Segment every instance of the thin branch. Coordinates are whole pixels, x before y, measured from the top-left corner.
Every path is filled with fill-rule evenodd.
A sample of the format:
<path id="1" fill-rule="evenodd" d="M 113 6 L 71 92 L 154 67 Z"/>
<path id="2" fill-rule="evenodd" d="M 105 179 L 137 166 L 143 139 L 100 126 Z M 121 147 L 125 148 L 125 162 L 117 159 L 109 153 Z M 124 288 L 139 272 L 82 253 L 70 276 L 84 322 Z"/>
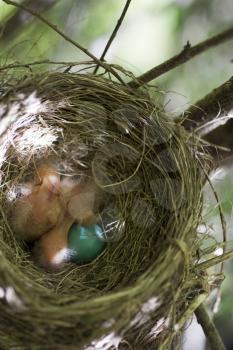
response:
<path id="1" fill-rule="evenodd" d="M 103 61 L 107 52 L 116 36 L 119 29 L 124 19 L 128 9 L 131 2 L 131 0 L 127 0 L 123 10 L 119 19 L 118 20 L 116 25 L 108 41 L 102 54 L 100 58 L 100 61 Z M 99 68 L 99 64 L 98 64 L 95 69 L 93 73 L 94 74 L 96 74 Z"/>
<path id="2" fill-rule="evenodd" d="M 185 46 L 181 52 L 163 63 L 157 66 L 146 72 L 134 80 L 130 81 L 128 85 L 133 88 L 137 88 L 149 82 L 175 68 L 181 65 L 190 60 L 196 56 L 206 51 L 211 48 L 223 43 L 228 40 L 233 39 L 233 27 L 232 27 L 212 37 L 192 47 L 188 41 Z"/>
<path id="3" fill-rule="evenodd" d="M 223 211 L 221 203 L 218 195 L 211 180 L 210 179 L 208 174 L 204 168 L 203 166 L 202 169 L 205 175 L 211 189 L 215 198 L 217 205 L 219 213 L 220 220 L 221 222 L 222 230 L 223 242 L 226 243 L 227 241 L 227 226 L 225 217 Z M 226 248 L 224 244 L 223 249 L 223 253 L 225 253 L 226 252 Z M 223 272 L 223 269 L 224 265 L 222 264 L 221 268 L 221 272 Z"/>
<path id="4" fill-rule="evenodd" d="M 28 68 L 35 65 L 52 64 L 56 65 L 69 66 L 84 65 L 92 63 L 92 61 L 75 62 L 63 61 L 58 61 L 44 60 L 40 60 L 42 61 L 37 61 L 25 63 L 24 64 L 20 63 L 13 63 L 8 65 L 0 66 L 0 72 L 5 70 L 18 68 L 25 67 L 23 68 Z"/>
<path id="5" fill-rule="evenodd" d="M 226 243 L 227 241 L 227 231 L 226 222 L 222 207 L 219 197 L 208 175 L 208 173 L 206 173 L 205 169 L 203 169 L 208 182 L 211 189 L 215 197 L 219 212 L 220 219 L 222 227 L 223 242 Z M 220 285 L 217 289 L 217 295 L 216 299 L 214 303 L 213 309 L 217 309 L 219 303 L 221 299 L 221 287 Z M 224 269 L 224 262 L 221 262 L 220 273 L 223 273 Z M 223 248 L 223 254 L 227 253 L 226 252 L 226 246 L 224 243 Z"/>
<path id="6" fill-rule="evenodd" d="M 2 0 L 4 3 L 20 8 L 29 13 L 40 20 L 44 23 L 51 28 L 68 42 L 69 42 L 88 56 L 93 59 L 93 61 L 97 64 L 98 64 L 108 71 L 112 73 L 122 84 L 126 84 L 124 82 L 114 69 L 106 63 L 102 62 L 95 56 L 84 47 L 80 45 L 80 44 L 69 37 L 63 32 L 55 25 L 53 24 L 45 18 L 35 11 L 25 6 L 14 1 L 8 0 Z"/>
<path id="7" fill-rule="evenodd" d="M 213 322 L 210 318 L 203 304 L 202 304 L 196 309 L 195 313 L 197 318 L 198 323 L 200 323 L 212 350 L 226 350 L 226 349 L 220 336 L 218 331 L 215 326 Z"/>
<path id="8" fill-rule="evenodd" d="M 229 252 L 222 254 L 221 255 L 210 259 L 198 264 L 196 267 L 197 269 L 206 270 L 206 269 L 214 266 L 218 264 L 228 260 L 233 259 L 233 251 L 229 251 Z"/>

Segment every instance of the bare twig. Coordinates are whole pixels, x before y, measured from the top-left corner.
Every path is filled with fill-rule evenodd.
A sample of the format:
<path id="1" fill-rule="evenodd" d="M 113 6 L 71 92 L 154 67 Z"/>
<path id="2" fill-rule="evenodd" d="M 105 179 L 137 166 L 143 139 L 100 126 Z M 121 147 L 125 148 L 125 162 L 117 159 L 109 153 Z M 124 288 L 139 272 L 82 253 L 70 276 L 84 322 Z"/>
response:
<path id="1" fill-rule="evenodd" d="M 206 270 L 206 269 L 211 267 L 228 260 L 233 259 L 233 251 L 230 251 L 221 255 L 210 259 L 198 264 L 196 267 L 197 268 L 202 270 Z"/>
<path id="2" fill-rule="evenodd" d="M 93 61 L 97 64 L 101 66 L 107 71 L 111 72 L 121 83 L 125 84 L 121 77 L 118 74 L 112 67 L 105 63 L 101 61 L 84 47 L 77 42 L 72 39 L 63 32 L 55 25 L 49 21 L 41 15 L 35 11 L 25 6 L 14 1 L 8 0 L 3 0 L 5 3 L 22 9 L 27 12 L 28 12 L 51 28 L 68 42 L 69 42 L 88 56 L 93 59 Z"/>
<path id="3" fill-rule="evenodd" d="M 205 175 L 211 189 L 215 198 L 217 205 L 219 213 L 220 220 L 221 222 L 222 230 L 223 242 L 226 243 L 227 241 L 227 226 L 225 217 L 223 211 L 221 203 L 219 199 L 219 197 L 208 174 L 205 170 L 203 166 L 202 169 Z M 223 253 L 225 253 L 226 248 L 224 245 L 223 249 Z M 221 267 L 221 272 L 223 272 L 223 263 Z"/>
<path id="4" fill-rule="evenodd" d="M 218 207 L 219 215 L 222 227 L 223 242 L 226 243 L 227 241 L 227 231 L 226 222 L 222 207 L 219 197 L 214 187 L 212 182 L 209 177 L 207 172 L 202 168 L 204 172 L 210 187 L 214 195 Z M 220 302 L 221 298 L 221 287 L 220 285 L 217 289 L 217 296 L 214 305 L 213 309 L 216 309 L 219 302 Z M 225 261 L 221 262 L 220 273 L 223 273 L 224 269 L 224 262 Z M 226 246 L 224 243 L 223 248 L 223 254 L 227 253 L 226 252 Z"/>
<path id="5" fill-rule="evenodd" d="M 137 88 L 151 81 L 165 73 L 186 62 L 209 49 L 223 43 L 228 40 L 233 39 L 233 27 L 232 27 L 216 35 L 211 38 L 204 41 L 192 47 L 188 41 L 185 46 L 181 52 L 163 63 L 155 67 L 141 75 L 137 79 L 133 80 L 128 83 L 130 87 Z"/>
<path id="6" fill-rule="evenodd" d="M 116 36 L 119 29 L 123 21 L 128 9 L 131 2 L 131 0 L 127 0 L 123 10 L 119 19 L 118 20 L 116 25 L 108 41 L 102 54 L 100 58 L 100 61 L 103 61 L 107 52 L 111 45 L 113 41 Z M 99 65 L 97 65 L 93 73 L 96 74 L 99 68 Z"/>
<path id="7" fill-rule="evenodd" d="M 14 63 L 2 66 L 0 66 L 0 72 L 5 70 L 18 68 L 25 67 L 23 68 L 28 68 L 35 65 L 51 64 L 54 65 L 71 66 L 82 65 L 86 65 L 94 62 L 90 61 L 77 62 L 61 61 L 43 60 L 39 61 L 35 61 L 26 63 Z"/>
<path id="8" fill-rule="evenodd" d="M 198 323 L 200 323 L 205 334 L 207 339 L 208 339 L 211 349 L 212 350 L 226 350 L 226 349 L 218 332 L 213 322 L 210 318 L 203 304 L 202 304 L 196 309 L 195 313 L 197 318 Z"/>

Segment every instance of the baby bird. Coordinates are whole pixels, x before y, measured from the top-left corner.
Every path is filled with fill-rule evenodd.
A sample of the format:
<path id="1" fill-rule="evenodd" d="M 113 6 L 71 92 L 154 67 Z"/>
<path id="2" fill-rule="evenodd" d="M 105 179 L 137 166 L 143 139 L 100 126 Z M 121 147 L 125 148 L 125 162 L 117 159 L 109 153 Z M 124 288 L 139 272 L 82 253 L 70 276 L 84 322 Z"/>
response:
<path id="1" fill-rule="evenodd" d="M 93 180 L 89 179 L 88 181 L 82 182 L 73 187 L 71 191 L 70 191 L 67 209 L 70 215 L 74 220 L 78 222 L 83 226 L 88 226 L 96 223 L 97 219 L 96 215 L 94 213 L 94 209 L 97 199 L 99 190 Z"/>
<path id="2" fill-rule="evenodd" d="M 74 221 L 74 219 L 66 211 L 65 214 L 61 216 L 57 223 L 55 227 L 54 227 L 48 232 L 41 236 L 38 242 L 35 243 L 34 252 L 38 261 L 39 259 L 39 264 L 46 268 L 56 270 L 64 266 L 65 263 L 70 260 L 71 252 L 68 248 L 68 232 Z"/>
<path id="3" fill-rule="evenodd" d="M 53 167 L 40 167 L 37 172 L 38 173 L 39 181 L 35 185 L 31 183 L 26 184 L 27 194 L 16 200 L 16 202 L 12 209 L 12 226 L 16 235 L 26 241 L 30 242 L 36 240 L 43 234 L 49 231 L 57 222 L 59 217 L 64 209 L 64 205 L 61 194 L 61 187 L 60 176 Z"/>
<path id="4" fill-rule="evenodd" d="M 71 227 L 74 222 L 78 222 L 86 227 L 97 222 L 96 216 L 94 213 L 94 207 L 96 188 L 92 180 L 86 181 L 76 181 L 65 178 L 61 183 L 61 191 L 63 198 L 63 202 L 67 204 L 66 209 L 59 219 L 55 227 L 54 227 L 46 233 L 42 235 L 38 242 L 36 242 L 34 252 L 39 263 L 46 268 L 54 270 L 60 269 L 67 262 L 71 260 L 72 251 L 68 247 L 68 234 Z"/>

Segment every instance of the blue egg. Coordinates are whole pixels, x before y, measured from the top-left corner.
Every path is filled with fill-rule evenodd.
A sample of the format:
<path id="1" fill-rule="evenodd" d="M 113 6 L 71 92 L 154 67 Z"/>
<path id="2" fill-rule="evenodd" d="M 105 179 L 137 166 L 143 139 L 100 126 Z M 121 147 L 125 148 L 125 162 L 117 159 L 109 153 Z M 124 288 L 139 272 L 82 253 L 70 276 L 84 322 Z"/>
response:
<path id="1" fill-rule="evenodd" d="M 71 260 L 77 263 L 86 263 L 92 261 L 102 253 L 106 246 L 106 242 L 104 240 L 104 235 L 103 231 L 99 225 L 84 226 L 74 223 L 70 229 L 68 235 L 68 247 L 71 251 Z"/>

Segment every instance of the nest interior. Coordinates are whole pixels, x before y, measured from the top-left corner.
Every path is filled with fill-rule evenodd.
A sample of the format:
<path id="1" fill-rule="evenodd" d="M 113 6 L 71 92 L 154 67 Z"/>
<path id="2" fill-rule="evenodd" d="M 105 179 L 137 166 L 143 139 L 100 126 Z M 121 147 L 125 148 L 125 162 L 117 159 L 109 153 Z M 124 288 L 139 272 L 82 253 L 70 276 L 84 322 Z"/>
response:
<path id="1" fill-rule="evenodd" d="M 104 77 L 85 74 L 47 72 L 40 74 L 28 74 L 14 82 L 5 84 L 0 101 L 1 125 L 0 164 L 1 168 L 0 273 L 0 341 L 2 349 L 86 349 L 143 348 L 153 346 L 161 348 L 164 342 L 168 345 L 174 337 L 174 327 L 193 299 L 200 291 L 200 283 L 193 269 L 193 264 L 197 249 L 196 227 L 200 221 L 202 203 L 201 190 L 203 181 L 197 158 L 197 142 L 164 113 L 163 109 L 151 98 L 147 89 L 133 90 Z M 110 234 L 107 238 L 107 249 L 94 261 L 86 265 L 69 265 L 58 273 L 47 271 L 36 264 L 28 247 L 14 236 L 8 214 L 9 209 L 16 196 L 17 186 L 32 176 L 36 164 L 51 157 L 58 163 L 62 173 L 74 176 L 81 173 L 91 174 L 103 193 L 104 203 L 101 209 L 101 217 L 104 223 L 113 225 Z"/>

